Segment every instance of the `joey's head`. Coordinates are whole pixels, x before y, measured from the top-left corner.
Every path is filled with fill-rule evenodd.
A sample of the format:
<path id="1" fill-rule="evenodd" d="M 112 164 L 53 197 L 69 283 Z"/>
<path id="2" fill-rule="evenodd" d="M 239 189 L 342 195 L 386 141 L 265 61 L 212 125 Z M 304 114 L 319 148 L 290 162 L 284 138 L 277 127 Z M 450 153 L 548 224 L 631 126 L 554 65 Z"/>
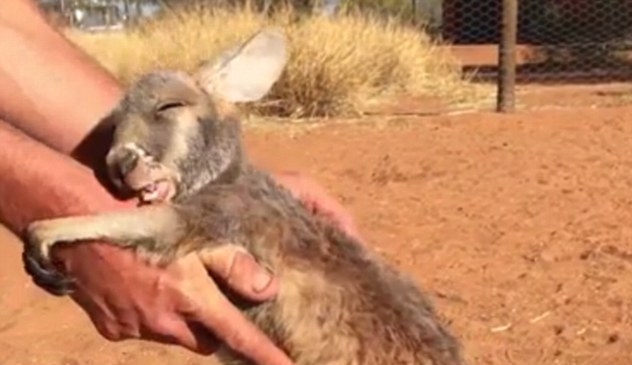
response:
<path id="1" fill-rule="evenodd" d="M 242 156 L 239 122 L 233 107 L 234 103 L 257 101 L 264 97 L 280 76 L 286 62 L 286 45 L 284 36 L 276 30 L 267 29 L 257 33 L 242 44 L 221 54 L 217 59 L 205 62 L 192 75 L 176 71 L 148 73 L 142 76 L 134 83 L 108 117 L 115 125 L 113 143 L 106 159 L 109 177 L 118 189 L 134 192 L 146 201 L 162 201 L 190 195 L 203 186 L 217 179 L 240 164 Z"/>

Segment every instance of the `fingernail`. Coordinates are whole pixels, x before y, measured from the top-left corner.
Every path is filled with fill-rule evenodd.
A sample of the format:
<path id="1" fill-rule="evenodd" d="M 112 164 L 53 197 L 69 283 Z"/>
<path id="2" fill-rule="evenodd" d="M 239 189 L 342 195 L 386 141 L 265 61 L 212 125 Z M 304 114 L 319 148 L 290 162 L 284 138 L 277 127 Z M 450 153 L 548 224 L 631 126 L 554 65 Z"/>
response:
<path id="1" fill-rule="evenodd" d="M 262 269 L 261 269 L 256 272 L 253 283 L 253 289 L 258 292 L 260 292 L 266 289 L 269 285 L 272 280 L 272 276 L 266 271 Z"/>

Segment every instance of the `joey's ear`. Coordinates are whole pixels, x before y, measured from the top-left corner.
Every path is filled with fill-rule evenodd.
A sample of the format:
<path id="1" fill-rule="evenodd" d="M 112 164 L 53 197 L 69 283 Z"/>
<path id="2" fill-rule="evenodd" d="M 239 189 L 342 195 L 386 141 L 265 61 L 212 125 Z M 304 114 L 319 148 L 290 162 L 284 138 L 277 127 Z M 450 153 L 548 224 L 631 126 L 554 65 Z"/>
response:
<path id="1" fill-rule="evenodd" d="M 271 27 L 258 32 L 242 44 L 223 53 L 216 59 L 201 66 L 196 72 L 195 77 L 201 86 L 208 93 L 233 103 L 256 101 L 266 95 L 280 76 L 287 61 L 286 48 L 286 40 L 282 32 Z"/>

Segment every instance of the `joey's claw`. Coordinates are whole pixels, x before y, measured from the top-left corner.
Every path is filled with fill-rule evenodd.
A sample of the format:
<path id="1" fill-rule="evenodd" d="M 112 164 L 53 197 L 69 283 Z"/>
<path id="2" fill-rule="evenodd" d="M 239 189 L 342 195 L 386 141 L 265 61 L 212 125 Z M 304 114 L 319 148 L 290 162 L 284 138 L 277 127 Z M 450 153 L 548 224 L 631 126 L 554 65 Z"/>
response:
<path id="1" fill-rule="evenodd" d="M 61 273 L 50 265 L 45 265 L 31 254 L 27 251 L 23 251 L 22 258 L 25 271 L 31 276 L 34 283 L 41 288 L 50 294 L 57 296 L 64 296 L 70 294 L 74 291 L 74 286 L 75 280 Z"/>
<path id="2" fill-rule="evenodd" d="M 72 292 L 74 284 L 74 280 L 59 272 L 50 261 L 50 251 L 54 243 L 44 238 L 50 236 L 47 232 L 44 225 L 40 223 L 33 223 L 27 229 L 26 236 L 26 240 L 22 257 L 25 270 L 32 278 L 33 282 L 38 286 L 49 293 L 56 296 L 65 296 Z"/>

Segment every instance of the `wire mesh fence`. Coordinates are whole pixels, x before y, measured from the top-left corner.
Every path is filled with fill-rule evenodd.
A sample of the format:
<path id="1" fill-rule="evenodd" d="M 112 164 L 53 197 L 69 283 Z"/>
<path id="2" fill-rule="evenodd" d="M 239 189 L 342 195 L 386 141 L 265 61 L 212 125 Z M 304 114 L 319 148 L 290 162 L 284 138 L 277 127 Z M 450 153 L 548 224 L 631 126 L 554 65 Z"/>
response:
<path id="1" fill-rule="evenodd" d="M 581 79 L 586 81 L 629 80 L 632 74 L 632 0 L 518 0 L 517 36 L 517 76 L 520 81 L 556 82 Z M 458 46 L 466 45 L 473 46 L 497 45 L 500 41 L 501 33 L 500 21 L 502 12 L 501 0 L 444 0 L 443 5 L 443 22 L 442 32 L 444 39 Z M 493 67 L 480 67 L 480 74 L 493 76 Z"/>
<path id="2" fill-rule="evenodd" d="M 465 71 L 475 71 L 476 81 L 485 81 L 497 84 L 497 97 L 499 104 L 515 91 L 515 100 L 518 105 L 535 107 L 558 106 L 605 106 L 629 104 L 632 99 L 632 90 L 628 82 L 632 79 L 632 1 L 625 0 L 442 0 L 441 5 L 441 18 L 440 37 L 459 58 Z M 513 27 L 505 25 L 507 7 L 513 4 L 517 7 Z M 504 58 L 502 53 L 513 36 L 511 47 Z M 505 75 L 510 82 L 508 87 L 502 80 Z M 503 35 L 510 31 L 511 35 L 503 40 Z"/>

